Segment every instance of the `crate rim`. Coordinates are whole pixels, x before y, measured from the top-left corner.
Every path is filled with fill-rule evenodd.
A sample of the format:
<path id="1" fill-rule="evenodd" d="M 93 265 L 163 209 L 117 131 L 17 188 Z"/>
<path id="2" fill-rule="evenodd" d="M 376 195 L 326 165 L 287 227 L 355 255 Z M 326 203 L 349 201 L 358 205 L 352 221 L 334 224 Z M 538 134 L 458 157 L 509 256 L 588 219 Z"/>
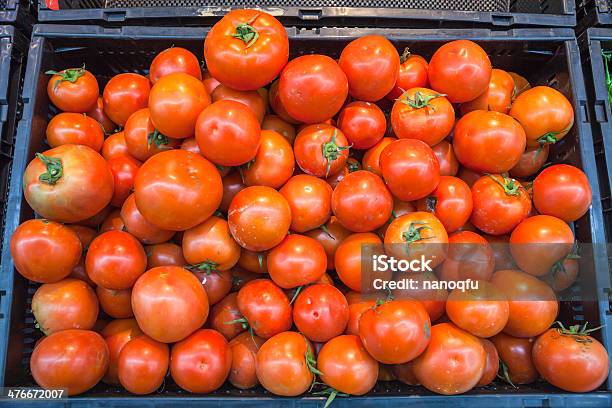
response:
<path id="1" fill-rule="evenodd" d="M 17 19 L 19 8 L 19 0 L 6 0 L 6 6 L 4 9 L 0 9 L 0 24 L 15 23 Z"/>

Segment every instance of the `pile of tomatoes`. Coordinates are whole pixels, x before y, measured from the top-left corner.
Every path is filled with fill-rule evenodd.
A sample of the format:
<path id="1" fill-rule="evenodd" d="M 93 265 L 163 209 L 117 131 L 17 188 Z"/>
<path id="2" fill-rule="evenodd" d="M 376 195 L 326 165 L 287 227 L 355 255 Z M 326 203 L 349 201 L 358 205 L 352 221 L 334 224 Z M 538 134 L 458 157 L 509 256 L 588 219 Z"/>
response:
<path id="1" fill-rule="evenodd" d="M 460 40 L 442 45 L 429 60 L 404 52 L 401 56 L 391 42 L 377 34 L 356 39 L 345 46 L 337 60 L 325 55 L 304 55 L 289 61 L 289 42 L 285 29 L 275 18 L 259 10 L 234 10 L 221 19 L 208 34 L 203 47 L 207 71 L 202 73 L 197 55 L 179 46 L 162 51 L 153 59 L 147 76 L 122 72 L 107 81 L 100 96 L 97 78 L 83 67 L 49 72 L 48 96 L 58 110 L 45 131 L 50 149 L 36 154 L 23 175 L 24 197 L 39 217 L 22 223 L 12 234 L 11 251 L 17 272 L 39 284 L 31 308 L 44 337 L 37 342 L 30 360 L 32 376 L 42 388 L 67 388 L 69 395 L 81 394 L 102 381 L 140 395 L 155 392 L 169 375 L 180 388 L 193 393 L 211 393 L 227 381 L 242 390 L 260 385 L 275 395 L 298 396 L 323 383 L 330 394 L 364 395 L 379 381 L 394 379 L 442 394 L 458 394 L 491 383 L 498 374 L 513 385 L 532 383 L 540 377 L 567 391 L 593 391 L 608 377 L 608 354 L 586 327 L 553 327 L 559 308 L 556 293 L 572 285 L 578 272 L 571 223 L 586 214 L 592 201 L 589 183 L 581 169 L 563 164 L 546 165 L 550 145 L 563 139 L 573 126 L 574 111 L 564 95 L 551 87 L 531 85 L 520 75 L 493 68 L 485 51 L 472 41 Z M 363 297 L 362 246 L 383 244 L 395 256 L 406 259 L 424 254 L 433 260 L 434 271 L 410 275 L 417 281 L 478 279 L 479 289 L 412 293 L 408 298 L 385 293 L 379 300 Z M 485 259 L 471 264 L 460 247 L 447 244 L 472 244 L 481 249 Z M 508 251 L 494 249 L 498 243 L 510 244 Z"/>

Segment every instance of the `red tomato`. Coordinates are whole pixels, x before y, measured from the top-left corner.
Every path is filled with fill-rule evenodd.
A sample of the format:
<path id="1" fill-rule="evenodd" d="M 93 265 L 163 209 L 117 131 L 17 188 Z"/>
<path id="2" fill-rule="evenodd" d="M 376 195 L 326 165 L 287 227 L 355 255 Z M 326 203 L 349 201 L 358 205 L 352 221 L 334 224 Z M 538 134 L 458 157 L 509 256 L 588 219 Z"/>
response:
<path id="1" fill-rule="evenodd" d="M 442 323 L 431 327 L 431 340 L 425 352 L 415 359 L 413 365 L 414 373 L 417 379 L 424 387 L 433 392 L 446 395 L 460 394 L 468 391 L 477 385 L 483 374 L 485 369 L 487 354 L 479 339 L 449 323 Z"/>
<path id="2" fill-rule="evenodd" d="M 378 106 L 372 103 L 366 102 L 356 101 L 345 106 L 338 118 L 338 126 L 342 131 L 353 148 L 358 149 L 369 149 L 380 141 L 384 136 L 386 129 L 386 119 L 384 114 Z"/>
<path id="3" fill-rule="evenodd" d="M 514 385 L 529 384 L 537 380 L 539 376 L 532 360 L 533 339 L 512 337 L 504 333 L 500 333 L 491 339 L 498 353 L 503 377 L 504 380 Z"/>
<path id="4" fill-rule="evenodd" d="M 331 215 L 331 208 L 332 188 L 323 180 L 313 176 L 303 174 L 299 174 L 290 178 L 279 191 L 287 201 L 291 209 L 291 230 L 298 232 L 302 232 L 309 231 L 321 226 L 327 222 Z"/>
<path id="5" fill-rule="evenodd" d="M 454 103 L 467 102 L 473 100 L 487 90 L 489 85 L 492 71 L 491 63 L 487 54 L 478 44 L 468 40 L 457 40 L 442 45 L 434 54 L 429 62 L 428 77 L 432 89 L 447 95 L 449 100 Z"/>
<path id="6" fill-rule="evenodd" d="M 348 304 L 343 294 L 336 288 L 329 284 L 314 284 L 303 289 L 296 298 L 293 311 L 293 319 L 298 330 L 311 341 L 324 343 L 340 335 L 344 332 L 348 322 L 349 316 L 349 309 Z"/>
<path id="7" fill-rule="evenodd" d="M 419 356 L 427 347 L 430 341 L 430 333 L 431 325 L 428 313 L 418 301 L 412 300 L 392 300 L 365 311 L 359 321 L 359 334 L 365 348 L 371 356 L 383 364 L 398 364 L 405 363 Z"/>
<path id="8" fill-rule="evenodd" d="M 240 247 L 231 236 L 227 221 L 216 216 L 213 216 L 202 223 L 184 232 L 182 240 L 183 255 L 188 263 L 195 266 L 204 271 L 225 270 L 229 269 L 237 263 L 240 255 Z"/>
<path id="9" fill-rule="evenodd" d="M 228 381 L 237 388 L 242 389 L 248 389 L 257 385 L 258 381 L 256 373 L 256 358 L 258 350 L 265 341 L 258 337 L 245 332 L 230 341 L 229 346 L 232 356 L 232 363 L 230 372 L 228 377 Z"/>
<path id="10" fill-rule="evenodd" d="M 456 281 L 469 279 L 476 280 L 489 281 L 495 269 L 495 262 L 493 250 L 487 240 L 478 234 L 470 231 L 460 231 L 451 235 L 448 240 L 449 248 L 447 256 L 444 262 L 437 272 L 441 280 L 450 281 Z"/>
<path id="11" fill-rule="evenodd" d="M 280 117 L 275 115 L 266 115 L 263 120 L 261 124 L 261 130 L 271 130 L 281 134 L 292 146 L 296 135 L 295 127 L 290 123 Z"/>
<path id="12" fill-rule="evenodd" d="M 282 24 L 274 17 L 267 13 L 260 10 L 238 9 L 231 11 L 215 24 L 206 36 L 204 47 L 204 55 L 207 67 L 211 75 L 225 85 L 238 90 L 255 90 L 268 84 L 278 75 L 287 63 L 289 54 L 289 45 L 286 31 Z"/>
<path id="13" fill-rule="evenodd" d="M 219 271 L 196 270 L 192 273 L 199 279 L 207 294 L 210 305 L 214 305 L 223 299 L 232 289 L 233 281 L 232 273 L 229 270 Z"/>
<path id="14" fill-rule="evenodd" d="M 104 220 L 100 227 L 100 234 L 105 232 L 110 231 L 116 230 L 121 231 L 125 230 L 125 224 L 122 219 L 121 215 L 121 211 L 118 209 L 114 209 Z"/>
<path id="15" fill-rule="evenodd" d="M 579 263 L 577 259 L 573 259 L 571 254 L 563 260 L 556 263 L 551 270 L 550 274 L 544 277 L 543 280 L 548 283 L 555 292 L 560 292 L 572 286 L 576 280 L 579 272 Z"/>
<path id="16" fill-rule="evenodd" d="M 163 384 L 169 365 L 169 352 L 168 345 L 156 341 L 147 336 L 143 335 L 130 340 L 122 349 L 119 355 L 118 368 L 118 377 L 121 384 L 126 390 L 134 394 L 141 395 L 149 394 L 155 391 Z"/>
<path id="17" fill-rule="evenodd" d="M 448 296 L 447 290 L 442 287 L 434 288 L 424 288 L 424 281 L 431 281 L 431 285 L 435 285 L 439 280 L 433 272 L 428 271 L 420 273 L 411 273 L 410 277 L 417 284 L 417 289 L 395 290 L 391 292 L 396 299 L 405 299 L 407 298 L 417 300 L 421 303 L 428 313 L 430 317 L 430 321 L 433 322 L 441 318 L 445 311 L 446 300 Z"/>
<path id="18" fill-rule="evenodd" d="M 83 250 L 86 251 L 90 244 L 93 239 L 98 235 L 98 231 L 92 228 L 80 225 L 74 224 L 72 225 L 66 225 L 71 229 L 77 234 L 81 243 Z"/>
<path id="19" fill-rule="evenodd" d="M 372 102 L 380 100 L 393 89 L 398 78 L 400 66 L 400 59 L 396 49 L 391 42 L 381 35 L 366 35 L 350 42 L 343 50 L 339 59 L 339 65 L 346 75 L 349 83 L 349 93 L 355 99 Z"/>
<path id="20" fill-rule="evenodd" d="M 427 211 L 432 213 L 441 221 L 448 233 L 452 233 L 462 227 L 469 219 L 472 212 L 472 195 L 469 186 L 462 180 L 458 178 L 449 176 L 441 176 L 439 183 L 434 191 L 427 197 L 418 201 L 416 205 L 419 211 Z"/>
<path id="21" fill-rule="evenodd" d="M 152 123 L 150 111 L 147 107 L 133 113 L 128 119 L 123 133 L 128 152 L 132 156 L 137 159 L 144 162 L 150 157 L 160 152 L 174 148 L 178 145 L 179 141 L 165 136 L 155 129 Z"/>
<path id="22" fill-rule="evenodd" d="M 174 237 L 175 231 L 161 229 L 146 220 L 136 206 L 135 196 L 132 193 L 125 201 L 121 209 L 120 217 L 123 224 L 119 226 L 115 229 L 125 230 L 145 244 L 154 244 L 164 242 Z"/>
<path id="23" fill-rule="evenodd" d="M 81 221 L 93 216 L 106 207 L 109 203 L 113 194 L 113 176 L 105 160 L 99 154 L 89 147 L 81 145 L 72 145 L 68 144 L 49 150 L 37 155 L 28 165 L 23 176 L 23 185 L 25 199 L 33 210 L 42 217 L 65 223 Z"/>
<path id="24" fill-rule="evenodd" d="M 237 303 L 240 312 L 256 335 L 266 339 L 291 328 L 292 322 L 292 308 L 284 292 L 270 280 L 266 279 L 257 279 L 248 283 L 238 292 Z"/>
<path id="25" fill-rule="evenodd" d="M 114 190 L 113 197 L 110 204 L 116 207 L 121 207 L 127 198 L 132 193 L 135 178 L 141 163 L 135 159 L 129 156 L 119 156 L 108 160 L 108 166 L 113 174 L 114 182 Z"/>
<path id="26" fill-rule="evenodd" d="M 32 299 L 31 308 L 39 328 L 46 335 L 68 329 L 81 329 L 88 330 L 93 328 L 98 315 L 98 301 L 94 292 L 85 282 L 77 279 L 65 279 L 58 282 L 44 284 L 37 289 Z"/>
<path id="27" fill-rule="evenodd" d="M 144 333 L 156 340 L 166 343 L 178 342 L 188 336 L 203 325 L 207 318 L 209 310 L 208 298 L 204 289 L 196 277 L 191 273 L 180 267 L 168 266 L 150 269 L 141 276 L 133 287 L 132 296 L 132 305 L 135 317 Z"/>
<path id="28" fill-rule="evenodd" d="M 219 209 L 227 213 L 231 202 L 237 193 L 247 187 L 243 183 L 242 177 L 239 171 L 230 172 L 230 173 L 222 178 L 223 190 L 223 195 L 222 200 Z"/>
<path id="29" fill-rule="evenodd" d="M 348 320 L 345 331 L 345 334 L 359 336 L 359 321 L 362 314 L 366 311 L 375 307 L 377 302 L 373 301 L 357 301 L 348 305 Z"/>
<path id="30" fill-rule="evenodd" d="M 259 253 L 247 250 L 243 248 L 240 257 L 238 261 L 238 265 L 242 268 L 251 273 L 262 274 L 267 273 L 267 252 L 259 252 Z"/>
<path id="31" fill-rule="evenodd" d="M 335 265 L 338 276 L 343 283 L 353 291 L 360 292 L 364 289 L 371 288 L 370 282 L 373 276 L 366 276 L 362 272 L 362 249 L 364 245 L 369 245 L 370 252 L 377 254 L 382 251 L 382 242 L 378 236 L 372 233 L 358 233 L 351 235 L 343 240 L 337 248 L 335 253 L 334 260 Z M 382 273 L 377 273 L 376 277 L 383 279 L 392 277 L 390 272 L 388 277 Z"/>
<path id="32" fill-rule="evenodd" d="M 101 125 L 104 133 L 105 134 L 109 135 L 113 133 L 116 127 L 116 126 L 104 112 L 103 102 L 103 98 L 100 96 L 98 96 L 96 104 L 85 114 L 95 120 Z"/>
<path id="33" fill-rule="evenodd" d="M 202 81 L 202 73 L 200 67 L 200 63 L 197 57 L 190 51 L 180 47 L 172 47 L 162 51 L 155 56 L 150 66 L 149 73 L 149 78 L 152 84 L 158 82 L 160 78 L 175 73 L 184 73 L 190 75 Z"/>
<path id="34" fill-rule="evenodd" d="M 549 145 L 545 145 L 543 146 L 528 146 L 521 156 L 518 162 L 509 172 L 512 177 L 523 179 L 528 177 L 538 172 L 544 165 L 548 159 L 549 151 Z"/>
<path id="35" fill-rule="evenodd" d="M 490 81 L 487 90 L 481 94 L 476 99 L 461 104 L 460 109 L 462 115 L 465 115 L 469 112 L 476 110 L 485 110 L 496 111 L 502 113 L 507 114 L 511 107 L 515 84 L 512 76 L 505 71 L 498 69 L 492 69 Z"/>
<path id="36" fill-rule="evenodd" d="M 192 153 L 201 154 L 201 152 L 196 140 L 195 137 L 190 137 L 192 138 L 187 138 L 182 140 L 182 142 L 180 146 L 181 149 L 192 152 Z"/>
<path id="37" fill-rule="evenodd" d="M 246 168 L 242 169 L 242 175 L 244 182 L 247 186 L 260 185 L 276 188 L 283 186 L 291 177 L 294 171 L 295 160 L 292 148 L 288 141 L 281 135 L 274 131 L 261 130 L 261 143 L 254 159 L 250 162 L 246 164 Z"/>
<path id="38" fill-rule="evenodd" d="M 111 120 L 118 125 L 124 126 L 130 115 L 140 109 L 147 107 L 150 91 L 151 89 L 149 79 L 141 75 L 133 73 L 120 73 L 112 78 L 106 85 L 103 92 L 103 99 L 104 111 Z"/>
<path id="39" fill-rule="evenodd" d="M 90 147 L 96 151 L 100 151 L 102 147 L 104 139 L 104 131 L 99 123 L 94 119 L 82 114 L 74 113 L 59 113 L 50 120 L 47 126 L 46 133 L 47 142 L 52 148 L 67 144 L 71 144 L 84 145 Z"/>
<path id="40" fill-rule="evenodd" d="M 95 77 L 83 67 L 81 68 L 72 68 L 63 70 L 59 72 L 51 70 L 44 73 L 48 75 L 52 75 L 47 86 L 47 92 L 51 103 L 64 112 L 86 113 L 96 104 L 99 92 L 99 86 Z"/>
<path id="41" fill-rule="evenodd" d="M 480 341 L 485 350 L 486 354 L 487 354 L 486 358 L 485 367 L 482 377 L 476 385 L 476 387 L 483 387 L 488 385 L 492 383 L 496 378 L 498 373 L 499 367 L 499 358 L 498 353 L 493 343 L 486 339 L 481 338 Z"/>
<path id="42" fill-rule="evenodd" d="M 260 123 L 262 122 L 266 111 L 267 100 L 264 99 L 257 90 L 243 91 L 236 90 L 224 85 L 221 85 L 216 87 L 214 91 L 211 95 L 212 101 L 215 102 L 221 100 L 230 100 L 242 103 L 250 109 Z"/>
<path id="43" fill-rule="evenodd" d="M 290 124 L 294 125 L 300 123 L 300 122 L 291 117 L 287 112 L 280 99 L 278 92 L 279 81 L 277 78 L 270 86 L 269 90 L 268 99 L 271 110 L 283 120 Z"/>
<path id="44" fill-rule="evenodd" d="M 123 130 L 111 135 L 105 139 L 103 144 L 101 153 L 104 159 L 108 160 L 114 157 L 124 155 L 128 155 L 129 153 Z"/>
<path id="45" fill-rule="evenodd" d="M 386 99 L 393 101 L 400 97 L 408 89 L 419 87 L 428 87 L 428 63 L 424 58 L 418 55 L 412 55 L 406 48 L 400 58 L 399 74 L 396 81 L 395 85 L 389 94 L 386 95 Z"/>
<path id="46" fill-rule="evenodd" d="M 271 279 L 281 288 L 288 289 L 312 283 L 316 281 L 325 273 L 327 266 L 326 262 L 327 258 L 325 251 L 322 245 L 312 238 L 303 235 L 291 234 L 286 237 L 281 243 L 270 251 L 267 257 L 267 269 Z"/>
<path id="47" fill-rule="evenodd" d="M 327 223 L 323 224 L 318 228 L 307 232 L 306 235 L 318 241 L 323 247 L 327 256 L 327 269 L 331 270 L 335 269 L 334 258 L 336 250 L 342 241 L 351 234 L 350 232 L 339 223 L 336 217 L 332 217 Z"/>
<path id="48" fill-rule="evenodd" d="M 452 105 L 445 96 L 427 88 L 411 88 L 404 92 L 394 103 L 390 117 L 394 133 L 399 139 L 418 139 L 433 147 L 450 134 L 455 123 L 455 113 Z"/>
<path id="49" fill-rule="evenodd" d="M 183 256 L 182 248 L 174 243 L 167 242 L 165 243 L 150 245 L 145 247 L 145 251 L 147 255 L 147 269 L 149 269 L 160 266 L 182 266 L 187 264 Z"/>
<path id="50" fill-rule="evenodd" d="M 108 369 L 102 380 L 108 384 L 115 385 L 119 385 L 118 372 L 118 362 L 121 349 L 132 339 L 143 334 L 135 319 L 118 319 L 113 320 L 104 327 L 100 334 L 104 337 L 106 343 L 109 350 L 109 364 Z"/>
<path id="51" fill-rule="evenodd" d="M 212 93 L 216 87 L 220 85 L 220 82 L 211 76 L 209 72 L 207 70 L 203 70 L 202 73 L 202 81 L 205 86 L 206 90 L 209 95 L 212 95 Z"/>
<path id="52" fill-rule="evenodd" d="M 297 135 L 294 144 L 294 152 L 296 161 L 298 165 L 305 173 L 319 177 L 327 177 L 341 170 L 344 166 L 348 157 L 350 147 L 347 140 L 342 131 L 333 126 L 324 124 L 318 124 L 305 127 Z"/>
<path id="53" fill-rule="evenodd" d="M 31 219 L 18 226 L 11 236 L 10 245 L 11 256 L 18 272 L 28 280 L 41 283 L 50 283 L 62 280 L 70 274 L 79 262 L 83 249 L 78 234 L 66 226 L 55 222 L 42 219 Z"/>
<path id="54" fill-rule="evenodd" d="M 382 177 L 382 171 L 380 165 L 380 157 L 383 150 L 396 139 L 391 137 L 384 137 L 375 145 L 366 151 L 363 157 L 362 162 L 362 166 L 364 170 L 370 171 Z"/>
<path id="55" fill-rule="evenodd" d="M 334 190 L 340 182 L 350 173 L 357 171 L 361 169 L 361 165 L 358 160 L 353 157 L 348 157 L 346 163 L 342 169 L 336 173 L 331 175 L 324 180 L 329 184 Z"/>
<path id="56" fill-rule="evenodd" d="M 380 165 L 384 180 L 394 196 L 404 201 L 413 201 L 427 196 L 435 189 L 439 182 L 439 162 L 430 147 L 420 140 L 408 139 L 399 139 L 388 145 L 382 152 L 380 156 Z"/>
<path id="57" fill-rule="evenodd" d="M 225 338 L 215 330 L 201 329 L 195 332 L 185 339 L 174 345 L 172 349 L 170 365 L 170 372 L 173 380 L 182 388 L 190 392 L 202 394 L 211 392 L 222 386 L 229 374 L 232 362 L 232 354 Z"/>
<path id="58" fill-rule="evenodd" d="M 86 330 L 70 329 L 54 333 L 42 339 L 35 347 L 30 359 L 30 368 L 33 378 L 40 387 L 47 389 L 66 389 L 69 396 L 80 394 L 90 389 L 100 381 L 106 372 L 109 364 L 109 351 L 105 341 L 100 335 L 92 331 Z"/>
<path id="59" fill-rule="evenodd" d="M 111 317 L 119 319 L 124 318 L 128 318 L 133 316 L 133 312 L 131 304 L 131 297 L 132 289 L 127 289 L 119 290 L 107 289 L 97 285 L 96 292 L 102 310 Z"/>
<path id="60" fill-rule="evenodd" d="M 209 320 L 211 328 L 221 333 L 228 341 L 234 338 L 246 330 L 247 325 L 243 320 L 243 318 L 238 308 L 237 299 L 237 293 L 234 292 L 229 294 L 212 307 Z"/>
<path id="61" fill-rule="evenodd" d="M 301 122 L 312 124 L 323 122 L 335 116 L 344 104 L 348 95 L 349 87 L 347 76 L 336 62 L 328 56 L 315 54 L 311 55 L 304 55 L 294 59 L 287 64 L 281 73 L 278 85 L 278 98 L 290 117 Z M 278 109 L 274 109 L 276 113 L 283 117 Z"/>

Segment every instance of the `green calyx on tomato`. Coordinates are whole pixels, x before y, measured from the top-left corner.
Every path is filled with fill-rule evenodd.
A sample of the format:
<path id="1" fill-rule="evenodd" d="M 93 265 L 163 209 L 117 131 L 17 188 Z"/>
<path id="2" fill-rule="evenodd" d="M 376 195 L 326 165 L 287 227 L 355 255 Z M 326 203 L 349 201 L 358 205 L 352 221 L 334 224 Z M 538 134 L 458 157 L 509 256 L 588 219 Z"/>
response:
<path id="1" fill-rule="evenodd" d="M 493 175 L 487 173 L 487 177 L 488 176 L 503 188 L 505 193 L 510 196 L 519 196 L 520 192 L 521 185 L 515 180 L 504 175 L 499 175 L 503 180 L 503 182 L 499 180 Z"/>
<path id="2" fill-rule="evenodd" d="M 591 333 L 598 330 L 604 326 L 600 326 L 591 329 L 587 329 L 588 323 L 587 321 L 583 326 L 577 325 L 573 325 L 567 328 L 559 321 L 555 322 L 561 327 L 555 329 L 560 334 L 568 336 L 573 336 L 574 340 L 580 343 L 590 343 L 594 340 L 588 337 Z"/>
<path id="3" fill-rule="evenodd" d="M 423 95 L 420 91 L 416 91 L 413 99 L 407 97 L 401 100 L 401 102 L 415 109 L 420 109 L 425 107 L 429 107 L 434 111 L 434 107 L 429 102 L 435 98 L 447 96 L 444 94 L 437 94 Z"/>
<path id="4" fill-rule="evenodd" d="M 240 318 L 229 321 L 224 322 L 224 324 L 229 325 L 239 323 L 241 324 L 242 329 L 247 330 L 245 329 L 249 329 L 249 325 L 246 319 L 247 318 L 242 317 Z"/>
<path id="5" fill-rule="evenodd" d="M 432 228 L 426 225 L 421 225 L 423 226 L 416 227 L 417 224 L 425 224 L 422 222 L 411 222 L 407 230 L 402 233 L 402 237 L 408 244 L 419 241 L 425 239 L 429 239 L 421 236 L 421 231 L 426 230 L 424 229 L 432 230 Z"/>
<path id="6" fill-rule="evenodd" d="M 45 164 L 47 171 L 39 176 L 39 180 L 44 183 L 52 185 L 56 184 L 58 180 L 62 177 L 63 173 L 63 167 L 61 161 L 61 159 L 53 157 L 48 157 L 43 155 L 37 152 L 35 156 Z"/>
<path id="7" fill-rule="evenodd" d="M 204 261 L 204 262 L 197 264 L 187 266 L 186 269 L 191 270 L 189 271 L 205 272 L 209 276 L 212 272 L 216 272 L 219 264 L 215 262 L 211 261 Z"/>
<path id="8" fill-rule="evenodd" d="M 347 166 L 349 173 L 355 172 L 355 171 L 359 170 L 359 164 L 360 163 L 351 161 L 351 162 L 348 163 Z"/>
<path id="9" fill-rule="evenodd" d="M 499 371 L 497 375 L 498 378 L 509 384 L 515 388 L 519 388 L 511 381 L 508 368 L 506 364 L 500 359 L 499 362 Z"/>
<path id="10" fill-rule="evenodd" d="M 168 149 L 169 140 L 168 137 L 159 132 L 156 128 L 154 131 L 150 133 L 147 137 L 147 145 L 148 149 L 153 143 L 159 149 Z"/>
<path id="11" fill-rule="evenodd" d="M 330 172 L 331 162 L 336 160 L 339 156 L 342 151 L 347 150 L 352 146 L 339 146 L 335 143 L 337 135 L 337 129 L 334 129 L 334 132 L 330 141 L 322 145 L 322 153 L 324 158 L 327 159 L 326 177 L 328 177 Z"/>
<path id="12" fill-rule="evenodd" d="M 249 22 L 240 24 L 236 26 L 236 31 L 233 37 L 242 40 L 246 44 L 246 48 L 252 47 L 259 37 L 258 31 L 253 27 L 251 25 L 256 19 L 260 14 L 256 14 Z"/>
<path id="13" fill-rule="evenodd" d="M 538 138 L 537 140 L 540 146 L 543 146 L 547 144 L 553 144 L 557 142 L 558 141 L 556 137 L 557 133 L 558 134 L 562 132 L 553 132 L 551 131 Z"/>
<path id="14" fill-rule="evenodd" d="M 52 70 L 45 71 L 45 74 L 50 75 L 57 75 L 61 78 L 55 81 L 54 87 L 54 91 L 58 87 L 61 82 L 66 81 L 74 83 L 81 77 L 85 74 L 85 64 L 80 68 L 67 69 L 60 72 Z"/>
<path id="15" fill-rule="evenodd" d="M 409 58 L 411 54 L 408 47 L 406 47 L 403 51 L 400 57 L 400 64 L 402 64 Z"/>
<path id="16" fill-rule="evenodd" d="M 305 353 L 305 358 L 306 364 L 308 368 L 313 375 L 324 375 L 321 371 L 317 369 L 316 364 L 316 360 L 313 353 L 308 340 L 304 336 L 304 342 L 305 340 L 307 349 Z M 311 386 L 311 388 L 315 385 L 316 381 L 313 377 L 313 382 Z"/>

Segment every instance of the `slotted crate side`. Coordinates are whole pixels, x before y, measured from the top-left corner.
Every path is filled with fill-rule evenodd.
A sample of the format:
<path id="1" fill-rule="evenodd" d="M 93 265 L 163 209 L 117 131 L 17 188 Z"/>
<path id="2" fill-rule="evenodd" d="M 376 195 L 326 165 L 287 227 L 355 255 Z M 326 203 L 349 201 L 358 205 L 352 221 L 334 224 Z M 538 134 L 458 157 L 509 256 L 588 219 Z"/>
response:
<path id="1" fill-rule="evenodd" d="M 612 25 L 612 0 L 576 0 L 576 13 L 578 24 L 580 28 L 580 31 L 585 30 L 589 27 Z"/>
<path id="2" fill-rule="evenodd" d="M 11 23 L 16 21 L 19 7 L 19 0 L 0 0 L 0 23 L 6 24 L 7 23 Z"/>
<path id="3" fill-rule="evenodd" d="M 368 0 L 289 0 L 282 2 L 271 0 L 235 0 L 231 2 L 220 0 L 64 0 L 59 11 L 47 9 L 44 0 L 38 0 L 38 17 L 40 22 L 81 21 L 116 23 L 122 22 L 139 23 L 200 24 L 209 24 L 217 17 L 226 13 L 232 8 L 256 7 L 274 15 L 288 25 L 318 25 L 383 27 L 388 26 L 406 27 L 407 22 L 412 27 L 429 27 L 433 24 L 450 27 L 483 26 L 574 26 L 576 22 L 575 5 L 574 0 Z"/>
<path id="4" fill-rule="evenodd" d="M 36 10 L 35 3 L 31 0 L 0 0 L 0 24 L 11 24 L 17 26 L 25 31 L 29 32 L 34 21 L 31 11 Z"/>

